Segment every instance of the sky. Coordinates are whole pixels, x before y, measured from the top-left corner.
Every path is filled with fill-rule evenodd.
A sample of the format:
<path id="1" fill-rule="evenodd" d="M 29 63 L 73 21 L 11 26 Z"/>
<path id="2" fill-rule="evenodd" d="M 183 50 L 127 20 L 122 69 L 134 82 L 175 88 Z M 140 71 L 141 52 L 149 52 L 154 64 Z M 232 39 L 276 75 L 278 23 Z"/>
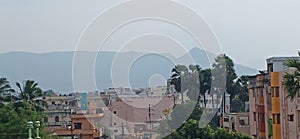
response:
<path id="1" fill-rule="evenodd" d="M 300 48 L 300 43 L 298 38 L 300 35 L 300 8 L 300 1 L 296 0 L 225 0 L 177 0 L 181 3 L 195 11 L 205 19 L 218 38 L 224 52 L 228 55 L 237 63 L 258 69 L 266 69 L 265 59 L 274 56 L 295 56 Z M 76 47 L 81 35 L 92 21 L 99 15 L 112 6 L 125 1 L 121 0 L 91 0 L 87 1 L 77 0 L 28 0 L 24 1 L 16 0 L 0 0 L 0 53 L 15 51 L 37 52 L 70 51 L 76 50 Z M 179 29 L 169 24 L 152 21 L 147 21 L 143 22 L 137 22 L 126 26 L 112 35 L 104 50 L 111 51 L 116 51 L 121 44 L 119 43 L 129 39 L 130 34 L 134 34 L 152 31 L 156 31 L 173 37 L 182 42 L 186 49 L 190 49 L 196 45 L 195 41 L 186 35 Z M 118 18 L 123 15 L 115 15 L 111 18 Z M 127 51 L 136 49 L 137 48 L 129 49 Z"/>

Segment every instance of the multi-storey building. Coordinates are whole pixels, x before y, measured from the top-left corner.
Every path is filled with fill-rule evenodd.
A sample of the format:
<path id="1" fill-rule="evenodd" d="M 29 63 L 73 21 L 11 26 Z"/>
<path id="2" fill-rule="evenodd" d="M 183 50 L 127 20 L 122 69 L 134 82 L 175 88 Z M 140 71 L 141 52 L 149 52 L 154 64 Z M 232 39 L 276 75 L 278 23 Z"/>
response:
<path id="1" fill-rule="evenodd" d="M 252 135 L 254 139 L 255 138 L 261 139 L 265 139 L 269 136 L 271 136 L 271 130 L 267 130 L 268 126 L 268 119 L 273 117 L 270 117 L 271 113 L 271 96 L 269 90 L 269 78 L 268 74 L 266 74 L 262 73 L 255 76 L 250 77 L 249 80 L 249 92 L 250 112 L 250 135 Z"/>
<path id="2" fill-rule="evenodd" d="M 249 82 L 249 91 L 250 113 L 250 133 L 252 136 L 252 138 L 265 139 L 283 139 L 300 138 L 300 123 L 299 125 L 300 117 L 300 111 L 298 111 L 298 107 L 300 103 L 300 98 L 298 98 L 291 100 L 287 97 L 287 93 L 285 88 L 283 84 L 283 75 L 289 72 L 293 72 L 294 70 L 284 66 L 283 63 L 291 57 L 274 57 L 267 59 L 267 71 L 262 71 L 260 74 L 250 77 Z M 300 60 L 300 58 L 296 59 Z"/>
<path id="3" fill-rule="evenodd" d="M 115 136 L 115 137 L 120 136 L 125 136 L 136 137 L 141 134 L 148 132 L 155 131 L 159 126 L 159 124 L 165 117 L 164 111 L 168 110 L 173 108 L 174 101 L 172 97 L 162 96 L 156 96 L 144 97 L 138 96 L 140 97 L 123 97 L 111 103 L 108 107 L 108 109 L 104 109 L 104 114 L 105 116 L 100 122 L 111 130 Z M 150 104 L 150 109 L 148 108 Z"/>
<path id="4" fill-rule="evenodd" d="M 101 128 L 98 128 L 97 125 L 98 125 L 100 120 L 103 116 L 103 113 L 98 113 L 100 114 L 72 114 L 70 123 L 64 128 L 53 128 L 52 131 L 55 135 L 59 136 L 66 139 L 71 139 L 72 137 L 75 139 L 100 139 L 100 138 L 102 135 Z"/>
<path id="5" fill-rule="evenodd" d="M 48 109 L 44 112 L 48 115 L 44 120 L 47 126 L 48 131 L 55 135 L 57 135 L 64 138 L 69 139 L 73 136 L 75 138 L 87 139 L 91 139 L 100 138 L 101 134 L 101 127 L 99 122 L 102 117 L 103 119 L 103 113 L 102 109 L 103 105 L 99 106 L 97 102 L 101 102 L 101 98 L 99 94 L 95 93 L 74 93 L 70 95 L 62 95 L 56 96 L 56 95 L 44 97 L 44 101 L 48 103 Z"/>
<path id="6" fill-rule="evenodd" d="M 65 95 L 61 96 L 47 96 L 43 99 L 47 103 L 48 107 L 45 112 L 47 116 L 44 120 L 44 121 L 49 128 L 54 127 L 65 127 L 66 123 L 69 122 L 70 118 L 71 110 L 72 110 L 76 109 L 77 105 L 76 104 L 76 99 L 74 96 L 70 96 Z"/>

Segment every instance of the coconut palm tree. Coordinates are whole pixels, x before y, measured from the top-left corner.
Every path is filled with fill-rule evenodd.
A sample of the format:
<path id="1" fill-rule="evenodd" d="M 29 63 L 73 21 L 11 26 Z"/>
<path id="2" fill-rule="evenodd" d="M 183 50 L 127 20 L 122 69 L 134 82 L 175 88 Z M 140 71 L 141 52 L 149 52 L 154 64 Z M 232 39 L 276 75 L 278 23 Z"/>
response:
<path id="1" fill-rule="evenodd" d="M 296 97 L 300 90 L 300 61 L 298 59 L 294 58 L 290 59 L 289 59 L 284 62 L 284 65 L 291 68 L 295 68 L 295 71 L 292 73 L 285 73 L 283 77 L 284 82 L 283 83 L 285 86 L 286 90 L 288 94 L 288 98 L 290 98 L 292 100 Z"/>
<path id="2" fill-rule="evenodd" d="M 16 82 L 16 86 L 17 86 L 20 92 L 20 100 L 22 100 L 21 103 L 28 103 L 38 110 L 43 110 L 43 108 L 47 106 L 45 101 L 42 100 L 41 97 L 44 96 L 44 92 L 38 87 L 38 83 L 32 80 L 25 80 L 22 85 L 18 82 Z"/>
<path id="3" fill-rule="evenodd" d="M 7 93 L 11 93 L 14 92 L 14 88 L 13 90 L 9 84 L 9 81 L 5 78 L 0 78 L 0 101 L 2 102 L 8 99 L 8 97 L 5 97 L 6 92 Z"/>

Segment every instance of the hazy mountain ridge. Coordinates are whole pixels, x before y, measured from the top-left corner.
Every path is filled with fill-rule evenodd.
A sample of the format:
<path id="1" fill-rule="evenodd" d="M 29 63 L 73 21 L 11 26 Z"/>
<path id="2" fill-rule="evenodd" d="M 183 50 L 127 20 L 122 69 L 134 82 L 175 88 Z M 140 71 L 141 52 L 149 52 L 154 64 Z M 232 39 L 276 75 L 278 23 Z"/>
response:
<path id="1" fill-rule="evenodd" d="M 1 54 L 0 55 L 0 77 L 6 77 L 13 83 L 17 81 L 21 81 L 27 79 L 34 79 L 40 84 L 43 89 L 52 89 L 56 91 L 65 93 L 73 91 L 72 78 L 72 68 L 74 52 L 59 52 L 41 53 L 19 52 L 10 52 Z M 202 49 L 194 48 L 187 54 L 177 59 L 167 54 L 163 55 L 167 57 L 148 54 L 141 57 L 135 61 L 128 72 L 129 74 L 129 81 L 132 87 L 136 88 L 141 87 L 148 87 L 148 81 L 152 74 L 161 74 L 164 78 L 168 78 L 174 65 L 173 60 L 180 64 L 188 64 L 184 62 L 189 62 L 189 54 L 194 60 L 198 64 L 203 68 L 210 68 L 209 61 L 213 61 L 214 55 L 210 53 L 205 53 Z M 141 52 L 126 52 L 118 54 L 114 52 L 100 52 L 96 58 L 95 69 L 96 82 L 99 90 L 102 90 L 113 86 L 111 76 L 111 71 L 113 60 L 116 56 L 121 59 L 127 59 L 124 57 L 133 57 L 144 54 Z M 235 64 L 235 68 L 238 75 L 249 75 L 256 74 L 257 70 L 239 64 Z M 85 55 L 94 54 L 97 52 L 79 52 Z M 122 67 L 122 63 L 118 63 L 118 66 Z M 92 89 L 87 91 L 93 91 Z"/>

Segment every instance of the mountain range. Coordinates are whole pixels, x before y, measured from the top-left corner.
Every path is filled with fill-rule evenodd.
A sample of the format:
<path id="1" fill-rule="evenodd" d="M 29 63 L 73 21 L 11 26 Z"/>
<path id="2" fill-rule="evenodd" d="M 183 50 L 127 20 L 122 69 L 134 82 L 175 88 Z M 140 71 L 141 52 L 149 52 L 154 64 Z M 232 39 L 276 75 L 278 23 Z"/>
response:
<path id="1" fill-rule="evenodd" d="M 154 74 L 158 74 L 166 79 L 170 77 L 172 68 L 177 64 L 183 64 L 187 65 L 192 64 L 198 64 L 203 69 L 211 67 L 209 61 L 213 62 L 215 55 L 198 48 L 193 48 L 187 53 L 178 58 L 176 58 L 169 54 L 165 54 L 161 55 L 157 54 L 146 54 L 142 52 L 127 52 L 119 53 L 106 51 L 97 53 L 95 64 L 95 75 L 97 87 L 100 90 L 113 87 L 112 76 L 112 70 L 115 77 L 124 77 L 123 73 L 128 73 L 128 79 L 132 88 L 136 88 L 149 87 L 149 78 Z M 27 79 L 32 79 L 38 82 L 41 88 L 45 90 L 51 89 L 61 93 L 73 92 L 72 75 L 72 68 L 74 52 L 69 51 L 67 52 L 34 53 L 26 52 L 11 52 L 0 54 L 0 77 L 6 77 L 12 83 L 17 82 L 15 81 L 21 82 Z M 235 70 L 238 75 L 252 75 L 258 73 L 258 70 L 235 63 Z M 97 52 L 75 52 L 81 54 L 81 56 L 94 54 Z M 130 70 L 123 69 L 121 68 L 131 61 Z M 192 57 L 195 63 L 190 63 L 190 58 Z M 119 78 L 120 82 L 125 79 Z M 85 67 L 81 67 L 83 71 Z M 114 86 L 117 87 L 124 87 L 122 86 Z M 95 91 L 93 90 L 85 90 L 88 91 Z M 118 68 L 113 70 L 112 68 Z"/>

